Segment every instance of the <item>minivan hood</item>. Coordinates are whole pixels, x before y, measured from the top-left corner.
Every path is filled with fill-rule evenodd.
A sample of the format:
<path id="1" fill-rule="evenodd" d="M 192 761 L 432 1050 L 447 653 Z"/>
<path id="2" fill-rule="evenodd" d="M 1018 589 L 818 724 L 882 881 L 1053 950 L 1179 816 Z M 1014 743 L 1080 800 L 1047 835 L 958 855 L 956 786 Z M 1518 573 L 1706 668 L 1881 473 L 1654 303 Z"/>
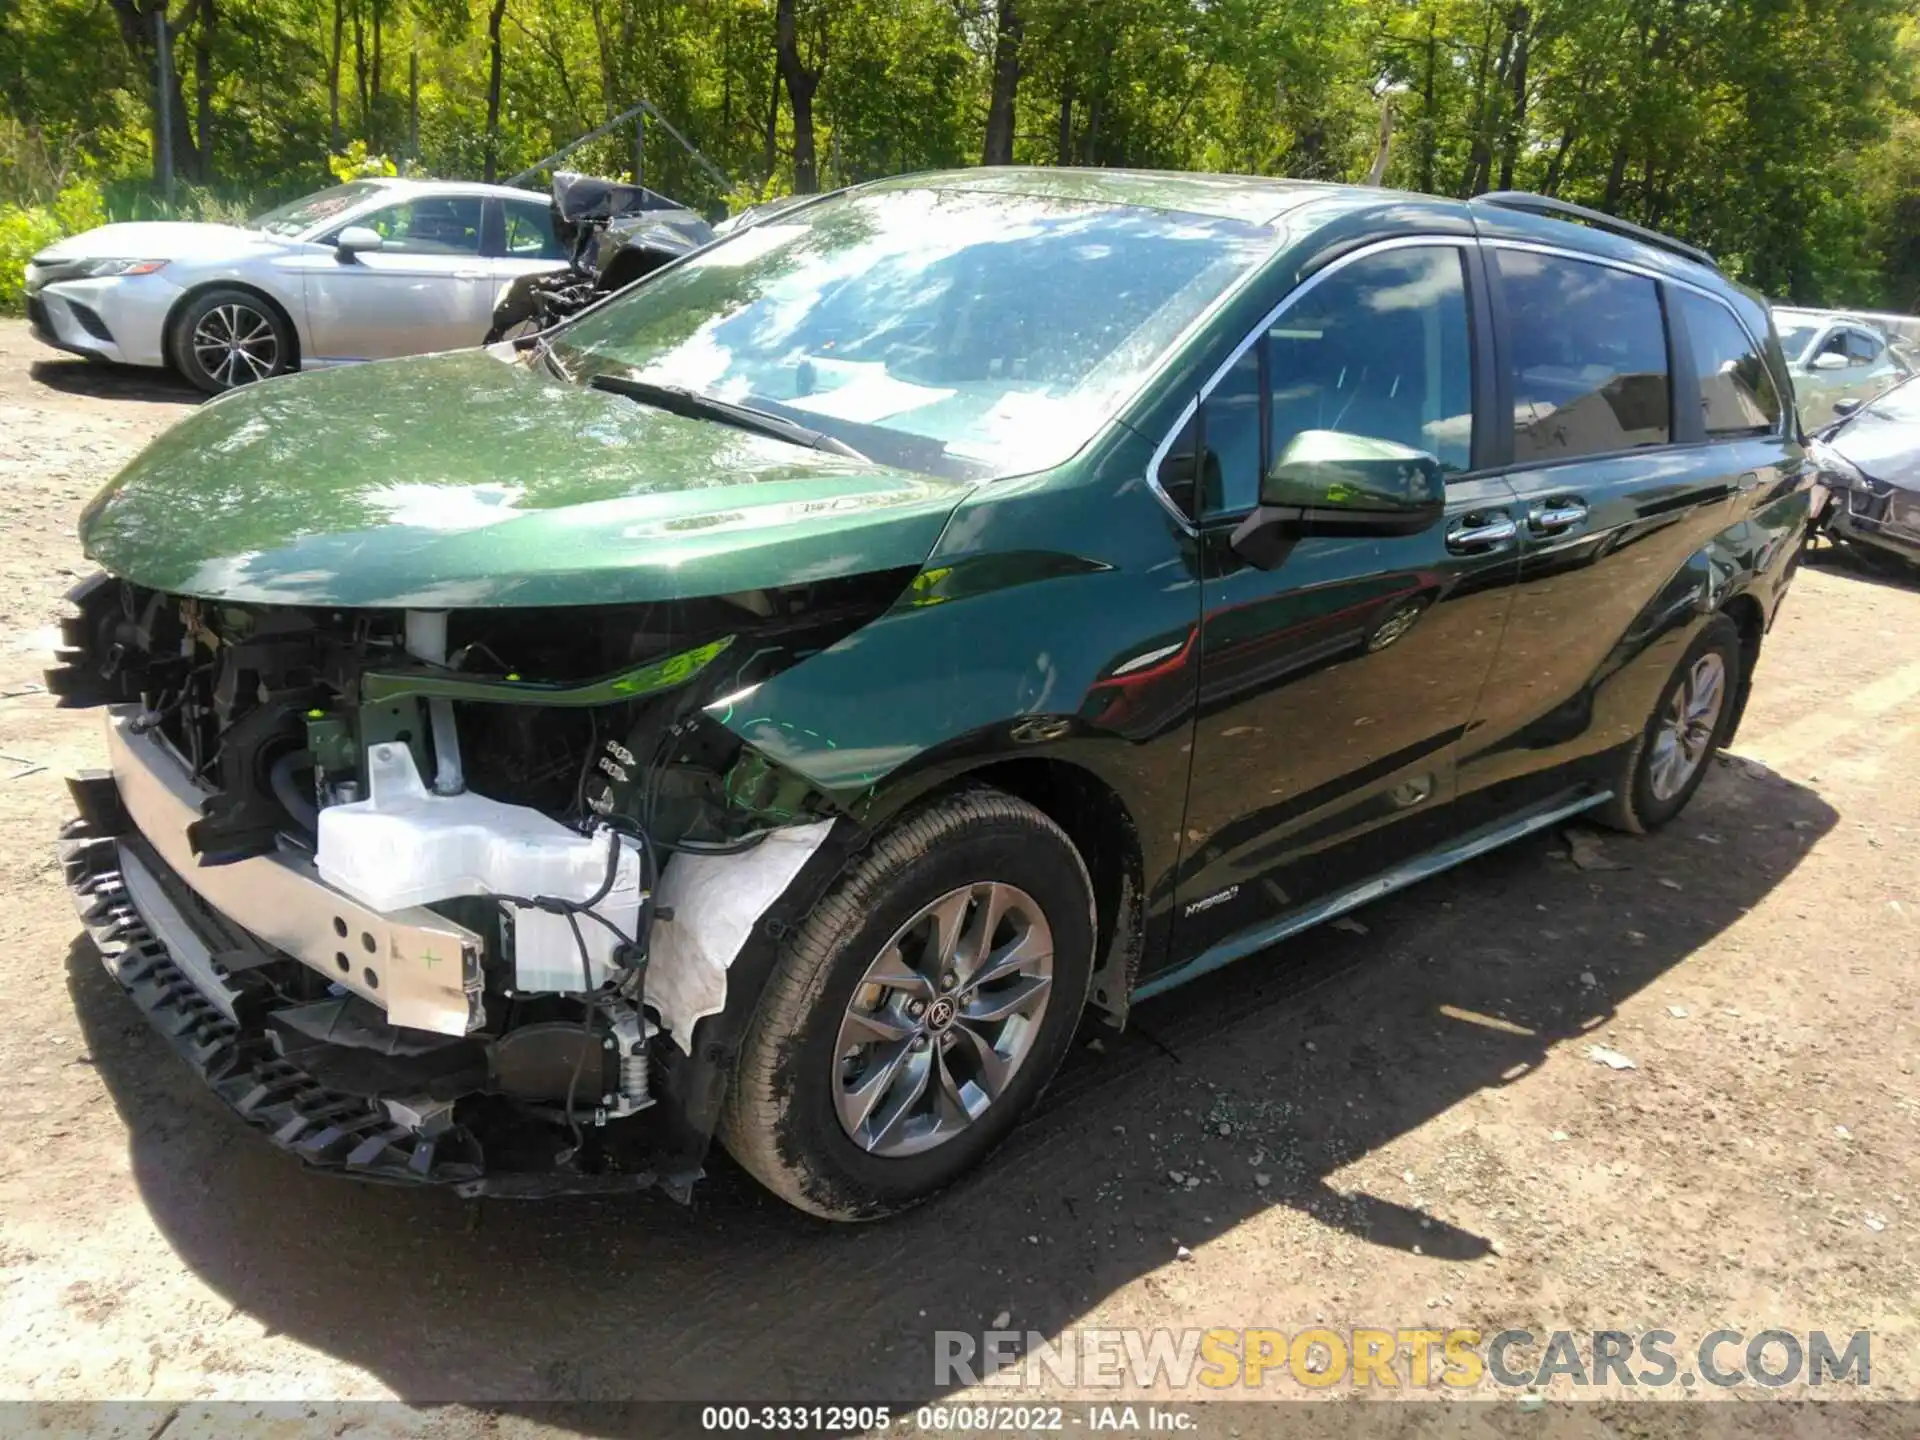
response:
<path id="1" fill-rule="evenodd" d="M 686 419 L 474 350 L 403 359 L 271 380 L 221 396 L 156 439 L 89 505 L 80 520 L 86 554 L 110 571 L 144 586 L 203 598 L 273 604 L 434 607 L 540 606 L 644 602 L 822 580 L 923 563 L 967 486 L 788 444 L 714 422 Z"/>
<path id="2" fill-rule="evenodd" d="M 280 249 L 287 243 L 262 233 L 228 225 L 193 222 L 131 222 L 105 225 L 61 240 L 34 255 L 36 260 L 53 261 L 106 258 L 165 260 L 210 260 L 259 249 Z"/>

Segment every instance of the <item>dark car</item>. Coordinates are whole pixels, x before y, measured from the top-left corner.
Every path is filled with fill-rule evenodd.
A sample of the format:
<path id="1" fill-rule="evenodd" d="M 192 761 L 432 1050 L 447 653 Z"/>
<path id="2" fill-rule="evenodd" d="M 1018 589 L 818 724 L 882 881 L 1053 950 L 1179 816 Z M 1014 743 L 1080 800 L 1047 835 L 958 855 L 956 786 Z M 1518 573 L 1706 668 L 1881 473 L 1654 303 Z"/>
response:
<path id="1" fill-rule="evenodd" d="M 1920 567 L 1920 380 L 1908 380 L 1863 405 L 1847 404 L 1842 417 L 1811 444 L 1822 493 L 1814 523 L 1823 534 Z"/>
<path id="2" fill-rule="evenodd" d="M 1132 1005 L 1471 856 L 1580 814 L 1635 832 L 1670 822 L 1737 727 L 1758 653 L 1800 555 L 1811 487 L 1767 310 L 1694 249 L 1536 196 L 1457 201 L 1321 184 L 1214 176 L 998 168 L 882 181 L 765 217 L 590 309 L 529 353 L 463 352 L 273 382 L 202 409 L 150 446 L 84 513 L 84 546 L 107 573 L 82 587 L 52 688 L 68 704 L 104 705 L 112 772 L 78 780 L 66 872 L 114 976 L 245 1118 L 315 1166 L 484 1194 L 691 1184 L 715 1136 L 771 1190 L 820 1216 L 870 1218 L 922 1199 L 981 1160 L 1036 1100 L 1088 1009 L 1120 1025 Z"/>

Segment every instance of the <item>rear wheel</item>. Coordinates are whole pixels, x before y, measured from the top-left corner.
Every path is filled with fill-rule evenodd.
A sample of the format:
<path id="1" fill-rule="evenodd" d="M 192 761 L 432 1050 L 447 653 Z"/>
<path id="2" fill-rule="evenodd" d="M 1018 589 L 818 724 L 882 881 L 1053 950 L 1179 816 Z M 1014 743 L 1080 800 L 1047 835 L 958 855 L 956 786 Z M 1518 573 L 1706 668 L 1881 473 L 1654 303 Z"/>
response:
<path id="1" fill-rule="evenodd" d="M 1744 681 L 1744 656 L 1738 627 L 1728 615 L 1716 614 L 1685 653 L 1663 690 L 1646 727 L 1625 756 L 1612 799 L 1595 814 L 1602 822 L 1633 833 L 1643 833 L 1662 827 L 1680 813 L 1704 779 L 1709 760 L 1725 740 L 1737 715 L 1739 690 Z"/>
<path id="2" fill-rule="evenodd" d="M 192 384 L 210 395 L 286 372 L 293 364 L 294 340 L 289 327 L 274 308 L 255 293 L 224 287 L 205 291 L 189 300 L 174 322 L 171 347 L 177 367 Z"/>
<path id="3" fill-rule="evenodd" d="M 1094 946 L 1091 887 L 1084 864 L 1065 834 L 1035 806 L 983 788 L 951 796 L 911 815 L 881 836 L 787 942 L 756 1013 L 730 1091 L 720 1136 L 733 1156 L 775 1194 L 814 1214 L 841 1220 L 876 1218 L 916 1203 L 957 1179 L 1002 1140 L 1045 1087 L 1066 1052 L 1085 1000 Z"/>

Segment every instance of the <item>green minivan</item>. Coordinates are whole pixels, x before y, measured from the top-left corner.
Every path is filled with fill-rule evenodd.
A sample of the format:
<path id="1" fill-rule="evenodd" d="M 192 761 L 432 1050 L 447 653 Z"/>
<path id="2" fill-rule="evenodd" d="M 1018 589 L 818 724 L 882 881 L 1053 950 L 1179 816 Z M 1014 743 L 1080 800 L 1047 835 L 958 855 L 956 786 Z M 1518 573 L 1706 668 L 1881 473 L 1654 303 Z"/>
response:
<path id="1" fill-rule="evenodd" d="M 1670 821 L 1738 724 L 1758 653 L 1799 557 L 1810 497 L 1787 369 L 1766 308 L 1690 246 L 1557 201 L 1509 193 L 1462 202 L 1345 186 L 1221 176 L 1004 168 L 891 179 L 793 205 L 685 257 L 527 346 L 457 352 L 271 380 L 216 399 L 153 443 L 84 512 L 80 530 L 102 572 L 79 587 L 50 687 L 66 704 L 104 707 L 111 769 L 78 777 L 62 854 L 82 915 L 119 983 L 243 1118 L 316 1167 L 485 1195 L 691 1186 L 715 1137 L 771 1191 L 818 1216 L 875 1218 L 927 1197 L 978 1163 L 1036 1101 L 1088 1012 L 1122 1025 L 1132 1005 L 1462 860 L 1578 814 L 1634 832 Z"/>

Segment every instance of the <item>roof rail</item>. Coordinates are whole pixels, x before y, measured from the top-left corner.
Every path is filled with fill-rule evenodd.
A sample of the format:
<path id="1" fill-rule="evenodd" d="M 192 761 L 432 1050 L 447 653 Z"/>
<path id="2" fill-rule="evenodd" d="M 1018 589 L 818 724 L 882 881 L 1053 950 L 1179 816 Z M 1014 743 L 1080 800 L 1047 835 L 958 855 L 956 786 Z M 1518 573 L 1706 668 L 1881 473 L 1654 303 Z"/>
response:
<path id="1" fill-rule="evenodd" d="M 1471 198 L 1470 203 L 1578 222 L 1677 254 L 1716 271 L 1721 268 L 1709 252 L 1654 230 L 1628 222 L 1602 212 L 1552 197 L 1521 191 L 1488 192 Z"/>

